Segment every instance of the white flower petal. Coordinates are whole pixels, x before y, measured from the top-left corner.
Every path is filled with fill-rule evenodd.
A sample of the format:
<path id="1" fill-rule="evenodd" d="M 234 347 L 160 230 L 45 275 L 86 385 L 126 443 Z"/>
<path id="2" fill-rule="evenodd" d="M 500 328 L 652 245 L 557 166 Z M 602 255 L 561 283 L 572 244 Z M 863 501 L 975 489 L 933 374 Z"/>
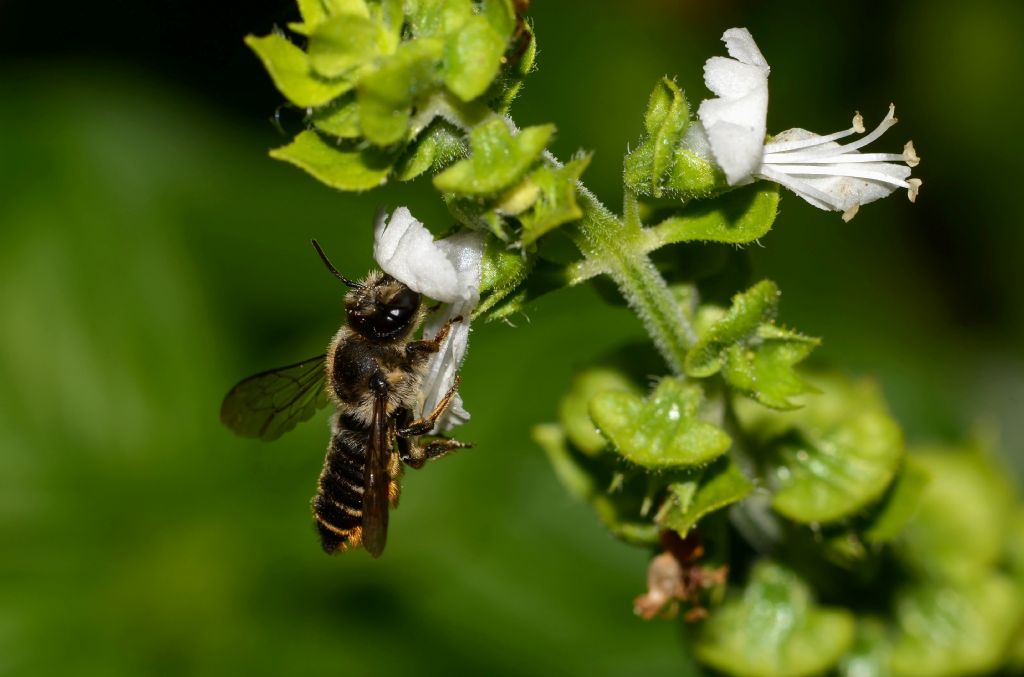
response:
<path id="1" fill-rule="evenodd" d="M 730 56 L 743 63 L 760 67 L 768 72 L 769 66 L 756 44 L 749 30 L 745 28 L 738 27 L 726 30 L 722 37 Z"/>
<path id="2" fill-rule="evenodd" d="M 437 247 L 445 252 L 456 273 L 461 293 L 448 307 L 429 318 L 424 329 L 424 336 L 432 338 L 448 319 L 461 315 L 464 320 L 453 325 L 447 338 L 436 355 L 432 357 L 422 382 L 422 390 L 424 398 L 423 413 L 429 413 L 440 401 L 450 388 L 465 356 L 470 332 L 469 319 L 478 302 L 484 239 L 479 233 L 463 232 L 436 243 Z M 447 412 L 439 419 L 434 432 L 444 432 L 469 420 L 469 414 L 463 407 L 461 397 L 457 395 Z"/>
<path id="3" fill-rule="evenodd" d="M 725 173 L 730 185 L 738 185 L 748 180 L 761 163 L 766 132 L 766 120 L 768 100 L 767 78 L 770 70 L 747 29 L 734 28 L 724 32 L 723 37 L 730 54 L 735 58 L 712 57 L 704 64 L 705 85 L 720 98 L 704 100 L 698 110 L 698 115 L 706 132 L 714 158 Z"/>
<path id="4" fill-rule="evenodd" d="M 414 218 L 406 207 L 398 207 L 388 219 L 385 212 L 378 214 L 375 226 L 374 256 L 381 269 L 418 292 L 438 301 L 449 302 L 456 300 L 463 294 L 455 269 L 445 252 L 437 246 L 430 231 Z"/>

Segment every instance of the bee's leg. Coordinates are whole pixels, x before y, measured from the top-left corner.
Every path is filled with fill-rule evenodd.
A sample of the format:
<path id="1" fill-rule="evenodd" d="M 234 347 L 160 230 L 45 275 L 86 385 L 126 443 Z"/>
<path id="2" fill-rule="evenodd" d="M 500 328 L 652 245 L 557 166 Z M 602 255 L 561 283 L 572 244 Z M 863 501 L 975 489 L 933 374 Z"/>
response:
<path id="1" fill-rule="evenodd" d="M 399 438 L 405 438 L 418 436 L 427 434 L 432 430 L 437 420 L 447 409 L 450 405 L 461 382 L 461 378 L 456 375 L 453 385 L 429 415 L 414 421 L 405 426 L 397 428 L 397 434 Z"/>
<path id="2" fill-rule="evenodd" d="M 409 444 L 407 454 L 402 456 L 402 461 L 415 469 L 421 468 L 425 462 L 442 456 L 456 449 L 467 448 L 472 448 L 472 444 L 459 441 L 441 436 L 437 436 L 425 445 Z"/>
<path id="3" fill-rule="evenodd" d="M 410 342 L 406 347 L 406 354 L 412 360 L 417 362 L 438 351 L 450 332 L 452 324 L 463 321 L 462 316 L 455 316 L 447 321 L 439 330 L 433 339 L 427 339 Z"/>

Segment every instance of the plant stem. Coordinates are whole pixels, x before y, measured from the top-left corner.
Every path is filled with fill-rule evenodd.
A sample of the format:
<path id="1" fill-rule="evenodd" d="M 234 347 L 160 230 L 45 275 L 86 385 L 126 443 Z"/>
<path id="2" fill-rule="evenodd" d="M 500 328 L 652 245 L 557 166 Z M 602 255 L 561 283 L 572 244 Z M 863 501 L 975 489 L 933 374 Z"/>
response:
<path id="1" fill-rule="evenodd" d="M 614 215 L 590 192 L 580 184 L 578 191 L 579 202 L 584 214 L 578 225 L 576 243 L 586 257 L 601 261 L 630 307 L 641 320 L 654 343 L 674 374 L 682 376 L 685 357 L 689 347 L 696 341 L 695 332 L 665 281 L 641 247 L 642 233 L 638 223 L 625 223 Z"/>

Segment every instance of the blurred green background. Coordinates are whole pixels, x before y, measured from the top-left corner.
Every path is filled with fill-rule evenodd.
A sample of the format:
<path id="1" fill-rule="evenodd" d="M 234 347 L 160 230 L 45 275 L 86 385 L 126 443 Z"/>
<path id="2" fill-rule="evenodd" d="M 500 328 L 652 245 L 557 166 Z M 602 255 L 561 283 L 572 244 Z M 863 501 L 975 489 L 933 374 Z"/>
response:
<path id="1" fill-rule="evenodd" d="M 588 508 L 566 497 L 529 436 L 530 424 L 550 419 L 574 369 L 642 332 L 632 316 L 582 288 L 551 296 L 514 323 L 477 326 L 464 372 L 464 397 L 474 417 L 460 434 L 478 446 L 408 475 L 386 555 L 374 562 L 363 552 L 326 558 L 315 540 L 308 509 L 327 440 L 326 413 L 272 445 L 235 438 L 217 422 L 220 397 L 239 377 L 319 353 L 342 319 L 339 287 L 322 269 L 307 241 L 317 236 L 342 270 L 358 276 L 371 266 L 371 218 L 378 206 L 406 205 L 437 230 L 449 224 L 442 206 L 426 185 L 397 185 L 363 196 L 337 194 L 265 153 L 285 141 L 268 121 L 281 99 L 241 38 L 292 19 L 291 0 L 228 4 L 155 2 L 134 6 L 19 1 L 0 4 L 0 516 L 0 675 L 355 674 L 685 674 L 691 670 L 674 623 L 640 621 L 631 614 L 631 598 L 643 590 L 647 554 L 611 540 Z M 1024 6 L 1013 2 L 819 3 L 534 0 L 540 66 L 512 111 L 521 125 L 555 121 L 559 156 L 583 147 L 597 152 L 585 179 L 610 205 L 619 206 L 622 152 L 639 137 L 646 96 L 661 74 L 676 74 L 694 105 L 706 96 L 700 69 L 726 27 L 747 25 L 773 67 L 769 131 L 799 126 L 823 133 L 843 128 L 856 108 L 874 125 L 893 99 L 902 123 L 879 145 L 895 150 L 912 137 L 921 155 L 924 187 L 916 207 L 900 196 L 866 207 L 849 225 L 786 194 L 776 229 L 751 251 L 755 271 L 781 283 L 783 321 L 824 340 L 819 359 L 879 378 L 911 441 L 962 440 L 978 429 L 998 431 L 1005 460 L 1020 478 L 1024 462 L 1024 265 L 1024 233 L 1013 189 L 1024 142 L 1019 130 Z"/>

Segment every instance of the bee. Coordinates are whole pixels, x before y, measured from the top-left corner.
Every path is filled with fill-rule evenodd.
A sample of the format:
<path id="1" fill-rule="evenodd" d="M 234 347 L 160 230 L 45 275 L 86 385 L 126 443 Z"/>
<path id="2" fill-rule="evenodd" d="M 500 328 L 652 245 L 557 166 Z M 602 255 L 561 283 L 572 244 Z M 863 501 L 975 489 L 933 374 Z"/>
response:
<path id="1" fill-rule="evenodd" d="M 344 301 L 347 323 L 340 328 L 324 354 L 299 363 L 259 373 L 239 382 L 227 393 L 221 408 L 221 421 L 238 435 L 273 441 L 332 402 L 337 410 L 331 420 L 331 438 L 311 508 L 324 552 L 333 553 L 363 546 L 376 559 L 385 548 L 390 507 L 397 506 L 403 463 L 416 468 L 451 451 L 472 445 L 436 435 L 423 444 L 419 437 L 428 435 L 452 402 L 460 382 L 459 377 L 432 411 L 417 416 L 423 407 L 421 381 L 431 356 L 438 352 L 458 317 L 448 320 L 432 339 L 411 339 L 427 314 L 420 294 L 386 273 L 375 271 L 356 283 L 338 272 L 315 239 L 311 242 L 328 270 L 349 288 Z"/>

